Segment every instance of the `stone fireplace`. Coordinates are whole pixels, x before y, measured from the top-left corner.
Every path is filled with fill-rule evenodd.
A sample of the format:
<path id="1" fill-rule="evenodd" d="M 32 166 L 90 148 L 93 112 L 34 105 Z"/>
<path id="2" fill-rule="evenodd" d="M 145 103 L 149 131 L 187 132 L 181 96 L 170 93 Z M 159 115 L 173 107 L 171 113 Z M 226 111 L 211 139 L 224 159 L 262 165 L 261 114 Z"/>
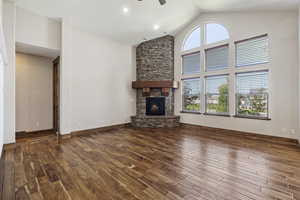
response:
<path id="1" fill-rule="evenodd" d="M 166 127 L 174 127 L 179 126 L 179 116 L 174 116 L 174 92 L 178 87 L 178 82 L 174 81 L 174 36 L 165 36 L 153 40 L 144 42 L 139 45 L 136 50 L 137 76 L 137 80 L 132 83 L 132 87 L 137 90 L 136 116 L 132 116 L 132 125 L 135 127 L 147 127 L 151 128 Z"/>

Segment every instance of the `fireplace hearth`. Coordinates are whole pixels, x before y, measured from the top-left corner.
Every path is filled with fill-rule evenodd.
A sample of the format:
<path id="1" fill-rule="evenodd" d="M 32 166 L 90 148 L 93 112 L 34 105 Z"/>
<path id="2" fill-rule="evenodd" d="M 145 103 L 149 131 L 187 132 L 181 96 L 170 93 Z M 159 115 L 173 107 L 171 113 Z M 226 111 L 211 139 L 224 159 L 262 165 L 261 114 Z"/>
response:
<path id="1" fill-rule="evenodd" d="M 163 97 L 147 97 L 146 100 L 146 115 L 149 116 L 164 116 L 165 114 L 165 98 Z"/>

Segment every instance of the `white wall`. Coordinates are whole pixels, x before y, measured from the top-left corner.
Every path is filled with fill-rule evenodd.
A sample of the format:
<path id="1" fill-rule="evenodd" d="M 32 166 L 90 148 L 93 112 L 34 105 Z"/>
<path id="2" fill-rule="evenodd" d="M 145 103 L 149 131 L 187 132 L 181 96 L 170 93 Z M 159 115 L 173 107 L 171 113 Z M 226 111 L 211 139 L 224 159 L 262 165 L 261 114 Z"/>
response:
<path id="1" fill-rule="evenodd" d="M 133 111 L 135 97 L 132 92 L 131 83 L 133 79 L 132 74 L 133 69 L 131 66 L 131 50 L 130 46 L 121 45 L 110 40 L 98 37 L 88 33 L 73 29 L 73 50 L 72 81 L 71 85 L 72 89 L 72 130 L 80 130 L 106 126 L 117 124 L 130 122 L 130 115 L 134 114 Z"/>
<path id="2" fill-rule="evenodd" d="M 52 60 L 54 59 L 43 57 L 35 56 L 27 54 L 17 53 L 16 56 L 16 131 L 25 131 L 29 132 L 34 131 L 53 129 L 53 67 Z"/>
<path id="3" fill-rule="evenodd" d="M 108 39 L 73 28 L 71 24 L 71 19 L 63 20 L 62 27 L 62 42 L 61 89 L 61 133 L 66 134 L 75 131 L 95 128 L 117 124 L 130 122 L 130 116 L 135 114 L 135 91 L 131 89 L 131 81 L 135 79 L 135 67 L 132 62 L 132 47 L 123 45 Z"/>
<path id="4" fill-rule="evenodd" d="M 7 54 L 8 66 L 4 70 L 4 143 L 15 143 L 15 3 L 8 1 L 4 1 L 3 6 L 3 23 L 4 33 L 6 44 Z"/>
<path id="5" fill-rule="evenodd" d="M 298 127 L 298 140 L 300 144 L 300 7 L 299 5 L 298 14 L 298 80 L 299 84 L 298 82 L 299 91 L 298 106 L 299 109 L 298 114 L 298 120 L 299 118 Z"/>
<path id="6" fill-rule="evenodd" d="M 131 88 L 131 81 L 134 80 L 133 73 L 134 69 L 131 64 L 131 50 L 130 46 L 121 45 L 113 41 L 90 34 L 73 28 L 72 33 L 73 46 L 72 57 L 71 95 L 72 103 L 71 114 L 72 118 L 71 127 L 72 131 L 88 129 L 130 122 L 130 116 L 134 114 L 134 109 L 135 105 L 134 101 L 135 97 Z"/>
<path id="7" fill-rule="evenodd" d="M 184 39 L 187 33 L 194 27 L 202 23 L 210 23 L 210 22 L 222 24 L 228 29 L 231 37 L 229 41 L 231 45 L 230 58 L 230 64 L 234 63 L 234 41 L 240 40 L 267 33 L 269 34 L 270 42 L 270 53 L 271 57 L 270 68 L 270 113 L 271 121 L 233 118 L 187 114 L 181 114 L 181 91 L 177 90 L 175 96 L 175 110 L 178 115 L 181 115 L 181 122 L 213 127 L 237 130 L 283 137 L 294 138 L 298 137 L 297 133 L 292 133 L 293 131 L 297 132 L 299 120 L 298 113 L 299 98 L 298 81 L 298 38 L 298 17 L 297 12 L 257 12 L 249 13 L 245 12 L 241 13 L 237 12 L 234 13 L 203 14 L 186 28 L 176 35 L 175 50 L 175 76 L 176 80 L 181 80 L 181 65 L 180 50 Z M 230 105 L 231 115 L 234 115 L 234 84 L 230 88 Z M 233 71 L 233 65 L 229 71 Z M 234 80 L 233 75 L 230 80 Z"/>
<path id="8" fill-rule="evenodd" d="M 61 49 L 61 26 L 59 21 L 35 14 L 31 12 L 21 8 L 17 7 L 16 10 L 16 42 L 22 43 L 45 48 L 52 49 Z"/>
<path id="9" fill-rule="evenodd" d="M 2 152 L 4 140 L 4 129 L 3 116 L 4 114 L 3 110 L 4 90 L 3 84 L 4 82 L 4 65 L 3 52 L 7 50 L 6 49 L 3 44 L 5 43 L 1 42 L 0 45 L 1 50 L 0 54 L 1 58 L 0 67 L 0 157 L 2 156 Z M 0 0 L 0 41 L 4 41 L 3 29 L 2 20 L 2 16 L 3 2 L 4 1 Z"/>
<path id="10" fill-rule="evenodd" d="M 4 88 L 3 86 L 4 82 L 3 78 L 4 80 L 4 61 L 1 53 L 0 55 L 0 88 L 0 157 L 1 157 L 4 141 L 4 123 L 3 118 L 4 114 L 3 110 L 4 106 L 3 107 L 4 93 Z M 3 37 L 3 35 L 0 36 L 1 37 Z"/>
<path id="11" fill-rule="evenodd" d="M 63 19 L 61 28 L 62 32 L 61 36 L 62 40 L 61 49 L 60 75 L 60 133 L 63 134 L 67 134 L 71 133 L 72 129 L 71 128 L 71 117 L 72 119 L 71 110 L 72 105 L 71 92 L 71 88 L 72 68 L 72 64 L 73 60 L 72 53 L 72 28 L 71 23 L 72 25 L 72 20 L 68 18 L 69 19 Z"/>

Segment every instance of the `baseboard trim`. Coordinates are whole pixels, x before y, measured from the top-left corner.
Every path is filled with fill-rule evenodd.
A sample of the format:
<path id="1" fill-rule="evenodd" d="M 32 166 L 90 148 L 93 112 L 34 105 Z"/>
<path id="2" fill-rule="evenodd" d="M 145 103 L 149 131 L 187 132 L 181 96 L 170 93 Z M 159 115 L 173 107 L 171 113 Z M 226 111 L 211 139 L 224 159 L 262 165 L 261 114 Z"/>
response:
<path id="1" fill-rule="evenodd" d="M 41 133 L 46 132 L 50 132 L 55 130 L 53 129 L 47 129 L 43 130 L 31 131 L 20 131 L 16 132 L 16 134 L 20 133 L 31 134 Z"/>
<path id="2" fill-rule="evenodd" d="M 69 133 L 71 134 L 60 135 L 59 137 L 61 140 L 73 138 L 72 137 L 87 135 L 101 133 L 114 130 L 117 130 L 121 128 L 128 127 L 132 124 L 130 123 L 123 123 L 125 124 L 120 124 L 108 126 L 102 127 L 91 129 L 76 131 Z"/>
<path id="3" fill-rule="evenodd" d="M 3 146 L 3 150 L 11 150 L 16 148 L 17 144 L 16 141 L 15 143 L 5 144 Z"/>
<path id="4" fill-rule="evenodd" d="M 189 127 L 193 127 L 205 129 L 210 131 L 219 132 L 227 132 L 229 131 L 233 134 L 239 136 L 247 136 L 248 138 L 252 138 L 254 139 L 268 141 L 272 143 L 284 144 L 288 144 L 299 145 L 300 144 L 298 140 L 296 139 L 281 137 L 277 136 L 273 136 L 248 132 L 233 130 L 220 128 L 216 128 L 198 125 L 185 123 L 181 123 L 182 126 Z"/>

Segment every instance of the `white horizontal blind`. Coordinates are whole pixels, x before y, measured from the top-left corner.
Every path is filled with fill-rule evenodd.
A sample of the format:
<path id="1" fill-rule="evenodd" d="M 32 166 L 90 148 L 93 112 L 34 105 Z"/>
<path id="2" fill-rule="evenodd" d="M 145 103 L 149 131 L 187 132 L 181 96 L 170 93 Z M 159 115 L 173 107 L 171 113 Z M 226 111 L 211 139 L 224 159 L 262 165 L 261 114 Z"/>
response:
<path id="1" fill-rule="evenodd" d="M 197 52 L 197 53 L 186 55 L 185 55 L 182 57 L 183 61 L 183 74 L 187 74 L 198 73 L 200 72 L 200 52 Z"/>
<path id="2" fill-rule="evenodd" d="M 236 66 L 239 67 L 260 64 L 269 62 L 269 51 L 268 46 L 269 40 L 267 35 L 265 36 L 264 36 L 236 43 Z"/>
<path id="3" fill-rule="evenodd" d="M 243 73 L 237 74 L 237 92 L 240 94 L 245 94 L 260 93 L 267 92 L 268 86 L 268 72 L 266 71 L 263 71 L 259 72 L 255 72 Z"/>
<path id="4" fill-rule="evenodd" d="M 236 75 L 237 83 L 236 106 L 236 115 L 255 117 L 263 118 L 267 118 L 268 116 L 269 95 L 268 94 L 268 71 L 262 71 L 260 72 L 256 72 L 240 73 Z"/>
<path id="5" fill-rule="evenodd" d="M 213 71 L 220 70 L 224 69 L 228 67 L 228 58 L 229 54 L 228 53 L 229 49 L 228 45 L 224 46 L 223 46 L 210 49 L 206 50 L 206 71 Z"/>

